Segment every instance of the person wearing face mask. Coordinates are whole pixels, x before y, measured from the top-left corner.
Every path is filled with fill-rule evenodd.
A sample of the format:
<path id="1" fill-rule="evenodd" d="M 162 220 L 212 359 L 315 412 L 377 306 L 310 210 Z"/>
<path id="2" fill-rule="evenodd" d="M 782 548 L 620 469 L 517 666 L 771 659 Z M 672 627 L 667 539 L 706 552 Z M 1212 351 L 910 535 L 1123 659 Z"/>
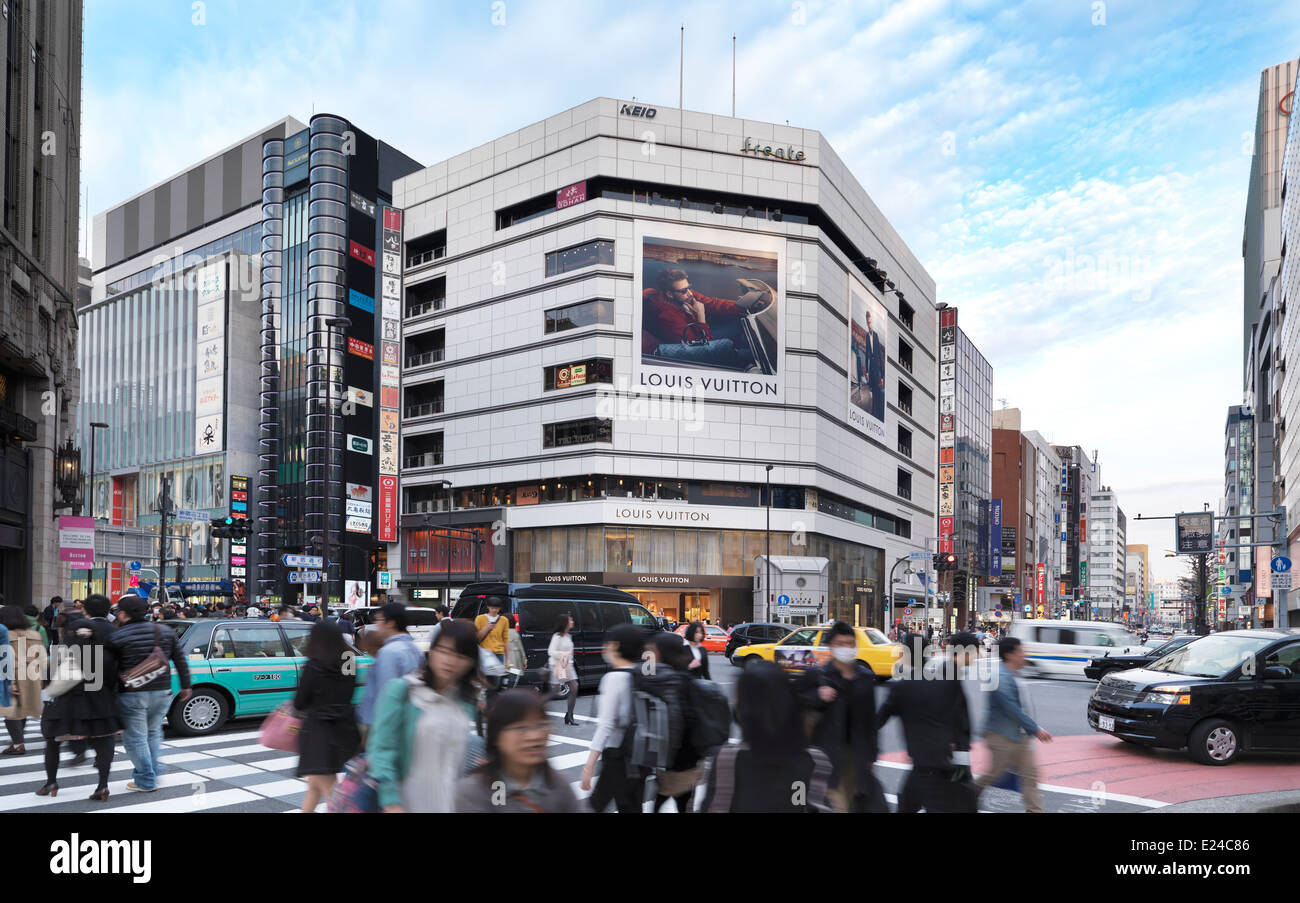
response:
<path id="1" fill-rule="evenodd" d="M 877 715 L 875 701 L 875 674 L 857 658 L 858 640 L 856 630 L 845 622 L 838 621 L 824 631 L 823 640 L 832 654 L 831 661 L 811 671 L 799 681 L 799 694 L 807 706 L 818 716 L 811 743 L 824 752 L 834 766 L 828 792 L 834 805 L 841 811 L 864 812 L 887 812 L 882 790 L 872 771 L 877 755 Z"/>

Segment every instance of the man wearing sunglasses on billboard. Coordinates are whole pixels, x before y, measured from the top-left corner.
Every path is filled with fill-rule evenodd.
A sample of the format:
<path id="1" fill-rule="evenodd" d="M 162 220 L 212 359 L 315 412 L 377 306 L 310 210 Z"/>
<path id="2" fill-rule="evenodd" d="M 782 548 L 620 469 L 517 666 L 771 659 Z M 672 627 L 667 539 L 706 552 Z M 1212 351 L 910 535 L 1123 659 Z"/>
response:
<path id="1" fill-rule="evenodd" d="M 657 287 L 643 290 L 643 325 L 642 344 L 643 354 L 687 362 L 748 369 L 755 361 L 741 335 L 740 324 L 747 312 L 734 302 L 702 295 L 692 290 L 685 270 L 665 269 L 656 280 Z"/>

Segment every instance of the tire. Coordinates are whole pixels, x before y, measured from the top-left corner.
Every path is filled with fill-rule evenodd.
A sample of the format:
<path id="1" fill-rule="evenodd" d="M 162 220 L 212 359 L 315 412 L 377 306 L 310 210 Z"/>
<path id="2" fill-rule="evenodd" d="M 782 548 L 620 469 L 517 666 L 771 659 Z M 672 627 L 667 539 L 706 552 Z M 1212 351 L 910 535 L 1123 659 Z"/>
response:
<path id="1" fill-rule="evenodd" d="M 209 688 L 200 688 L 194 690 L 189 699 L 174 703 L 168 717 L 169 723 L 177 733 L 187 736 L 201 736 L 211 734 L 217 730 L 228 720 L 231 710 L 231 704 L 222 692 Z"/>
<path id="2" fill-rule="evenodd" d="M 742 670 L 749 667 L 752 664 L 763 661 L 762 657 L 757 655 L 749 655 L 741 660 L 741 666 Z"/>
<path id="3" fill-rule="evenodd" d="M 1212 718 L 1197 724 L 1189 734 L 1188 743 L 1188 751 L 1192 758 L 1200 764 L 1219 766 L 1231 764 L 1239 757 L 1243 747 L 1241 731 L 1235 724 L 1224 719 Z"/>

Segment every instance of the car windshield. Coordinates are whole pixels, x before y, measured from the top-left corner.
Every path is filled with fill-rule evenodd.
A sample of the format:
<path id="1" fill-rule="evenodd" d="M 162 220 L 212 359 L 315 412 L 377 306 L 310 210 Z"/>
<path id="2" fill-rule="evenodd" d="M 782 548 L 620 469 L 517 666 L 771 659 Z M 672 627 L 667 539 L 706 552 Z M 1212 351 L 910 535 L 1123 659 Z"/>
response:
<path id="1" fill-rule="evenodd" d="M 1271 638 L 1237 636 L 1227 633 L 1203 637 L 1165 655 L 1149 666 L 1149 670 L 1190 676 L 1222 678 L 1245 660 L 1272 642 Z"/>
<path id="2" fill-rule="evenodd" d="M 878 630 L 871 628 L 866 628 L 864 631 L 874 645 L 888 644 L 890 642 L 887 637 Z"/>

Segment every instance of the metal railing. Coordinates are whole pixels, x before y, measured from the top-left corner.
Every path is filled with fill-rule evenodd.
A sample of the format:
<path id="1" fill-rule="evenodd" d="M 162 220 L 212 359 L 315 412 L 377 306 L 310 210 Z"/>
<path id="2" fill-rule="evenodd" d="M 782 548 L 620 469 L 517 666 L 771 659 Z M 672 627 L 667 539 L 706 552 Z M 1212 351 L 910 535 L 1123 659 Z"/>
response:
<path id="1" fill-rule="evenodd" d="M 440 399 L 432 401 L 408 405 L 405 409 L 405 416 L 409 418 L 428 416 L 435 414 L 440 414 L 444 412 L 444 400 Z"/>
<path id="2" fill-rule="evenodd" d="M 412 318 L 417 317 L 435 311 L 444 309 L 446 305 L 446 301 L 445 297 L 437 297 L 421 302 L 413 303 L 407 306 L 406 311 L 406 318 Z"/>
<path id="3" fill-rule="evenodd" d="M 408 355 L 406 359 L 406 367 L 411 368 L 423 366 L 442 361 L 445 355 L 445 349 L 434 349 L 429 351 L 412 355 Z"/>
<path id="4" fill-rule="evenodd" d="M 901 453 L 909 457 L 912 455 L 911 444 L 906 444 L 899 442 L 896 449 Z"/>
<path id="5" fill-rule="evenodd" d="M 443 459 L 443 452 L 428 452 L 423 454 L 404 457 L 404 467 L 408 469 L 413 469 L 425 467 L 441 466 Z"/>
<path id="6" fill-rule="evenodd" d="M 446 247 L 445 245 L 417 254 L 408 256 L 407 263 L 408 268 L 416 267 L 428 263 L 446 256 Z"/>

